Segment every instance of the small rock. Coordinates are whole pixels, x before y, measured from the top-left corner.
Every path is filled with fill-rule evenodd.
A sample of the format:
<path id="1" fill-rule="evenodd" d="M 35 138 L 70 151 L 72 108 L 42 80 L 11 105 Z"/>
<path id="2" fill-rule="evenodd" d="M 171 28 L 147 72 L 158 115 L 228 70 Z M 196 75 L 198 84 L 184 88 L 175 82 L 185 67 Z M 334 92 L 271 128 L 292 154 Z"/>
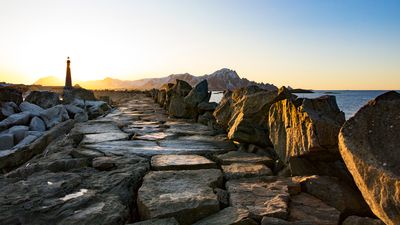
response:
<path id="1" fill-rule="evenodd" d="M 218 200 L 223 208 L 228 207 L 229 205 L 229 193 L 227 191 L 220 188 L 216 188 L 215 187 L 214 192 L 217 196 Z"/>
<path id="2" fill-rule="evenodd" d="M 10 127 L 17 125 L 28 125 L 30 117 L 30 114 L 27 112 L 23 112 L 15 114 L 14 114 L 8 117 L 0 122 L 0 131 L 2 131 Z"/>
<path id="3" fill-rule="evenodd" d="M 298 224 L 294 224 L 282 219 L 271 217 L 263 217 L 262 222 L 261 220 L 261 225 L 296 225 Z M 302 224 L 305 225 L 307 224 Z M 300 223 L 299 225 L 301 225 Z"/>
<path id="4" fill-rule="evenodd" d="M 7 117 L 13 114 L 18 112 L 19 110 L 18 106 L 13 102 L 4 102 L 2 103 L 0 102 L 1 105 L 0 110 L 0 119 L 2 119 L 1 117 Z"/>
<path id="5" fill-rule="evenodd" d="M 267 156 L 261 156 L 253 153 L 249 153 L 242 151 L 231 151 L 229 152 L 224 154 L 216 155 L 215 157 L 220 164 L 224 165 L 228 165 L 234 163 L 246 163 L 263 164 L 271 168 L 273 168 L 275 161 L 269 157 Z"/>
<path id="6" fill-rule="evenodd" d="M 39 119 L 41 118 L 35 116 L 34 119 L 33 117 L 30 123 L 29 128 L 32 131 L 39 131 L 41 132 L 46 131 L 46 126 L 42 119 Z"/>
<path id="7" fill-rule="evenodd" d="M 39 136 L 33 135 L 27 135 L 24 139 L 19 142 L 14 148 L 19 148 L 30 144 L 35 141 L 35 140 L 39 138 Z"/>

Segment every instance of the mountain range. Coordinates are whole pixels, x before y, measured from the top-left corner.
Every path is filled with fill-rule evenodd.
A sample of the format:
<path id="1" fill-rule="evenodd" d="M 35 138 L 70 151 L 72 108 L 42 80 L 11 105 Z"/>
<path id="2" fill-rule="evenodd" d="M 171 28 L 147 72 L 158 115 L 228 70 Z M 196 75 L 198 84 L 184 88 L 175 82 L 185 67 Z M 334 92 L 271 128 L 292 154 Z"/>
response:
<path id="1" fill-rule="evenodd" d="M 209 87 L 210 90 L 215 91 L 231 90 L 252 85 L 255 85 L 268 90 L 275 90 L 278 88 L 272 84 L 266 83 L 258 83 L 244 78 L 240 78 L 236 71 L 225 68 L 213 72 L 212 74 L 200 76 L 195 76 L 188 73 L 180 74 L 173 74 L 165 77 L 157 78 L 149 78 L 130 81 L 111 78 L 106 78 L 102 80 L 79 81 L 73 82 L 80 86 L 89 89 L 129 89 L 148 90 L 154 88 L 159 88 L 166 83 L 174 83 L 176 79 L 184 80 L 193 86 L 205 79 L 208 81 Z M 34 85 L 51 86 L 63 86 L 65 81 L 53 76 L 48 77 L 41 78 L 34 83 Z"/>

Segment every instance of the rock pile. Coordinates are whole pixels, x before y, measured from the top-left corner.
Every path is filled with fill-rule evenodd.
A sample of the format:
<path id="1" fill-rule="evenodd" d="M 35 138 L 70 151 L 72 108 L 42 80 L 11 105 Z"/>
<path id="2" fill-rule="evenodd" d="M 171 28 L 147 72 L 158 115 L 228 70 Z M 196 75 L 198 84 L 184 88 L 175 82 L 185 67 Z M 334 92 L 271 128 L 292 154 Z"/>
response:
<path id="1" fill-rule="evenodd" d="M 83 122 L 104 114 L 111 109 L 106 103 L 97 101 L 84 101 L 76 98 L 71 104 L 63 105 L 58 94 L 50 91 L 33 91 L 26 97 L 25 101 L 22 101 L 22 93 L 16 90 L 9 88 L 1 89 L 0 116 L 0 160 L 4 162 L 0 164 L 0 169 L 10 169 L 10 165 L 14 166 L 29 159 L 31 157 L 41 151 L 51 140 L 47 137 L 51 137 L 46 132 L 60 124 L 73 119 L 78 122 Z M 15 162 L 10 163 L 11 160 L 15 160 Z M 61 131 L 53 131 L 57 133 Z M 65 127 L 71 127 L 70 125 Z"/>

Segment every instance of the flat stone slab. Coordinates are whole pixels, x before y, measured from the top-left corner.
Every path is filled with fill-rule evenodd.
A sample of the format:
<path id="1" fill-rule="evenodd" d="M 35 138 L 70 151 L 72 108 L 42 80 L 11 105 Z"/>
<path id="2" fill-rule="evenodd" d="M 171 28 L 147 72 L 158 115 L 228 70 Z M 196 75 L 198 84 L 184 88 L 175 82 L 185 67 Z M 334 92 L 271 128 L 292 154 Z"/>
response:
<path id="1" fill-rule="evenodd" d="M 182 140 L 177 139 L 173 140 L 162 140 L 157 142 L 153 141 L 134 140 L 128 141 L 115 141 L 105 142 L 93 144 L 87 144 L 81 145 L 82 148 L 93 149 L 102 152 L 106 154 L 117 155 L 137 155 L 146 157 L 150 157 L 155 155 L 166 154 L 191 154 L 202 155 L 220 153 L 231 151 L 235 147 L 231 142 L 208 141 L 186 140 Z"/>
<path id="2" fill-rule="evenodd" d="M 194 225 L 257 225 L 258 223 L 253 220 L 254 219 L 249 218 L 249 214 L 248 210 L 241 208 L 227 207 L 217 213 L 203 219 L 193 224 Z"/>
<path id="3" fill-rule="evenodd" d="M 203 170 L 162 171 L 151 171 L 143 178 L 143 183 L 138 192 L 138 208 L 141 219 L 146 220 L 146 219 L 174 217 L 181 225 L 188 225 L 194 222 L 219 211 L 219 202 L 216 195 L 213 191 L 214 188 L 222 185 L 222 174 L 220 170 L 214 169 L 205 169 Z"/>
<path id="4" fill-rule="evenodd" d="M 230 205 L 237 208 L 246 208 L 250 213 L 251 218 L 259 221 L 265 216 L 285 219 L 288 217 L 289 199 L 290 197 L 287 182 L 280 180 L 275 177 L 264 178 L 231 180 L 225 184 L 230 196 Z"/>
<path id="5" fill-rule="evenodd" d="M 230 165 L 223 165 L 222 168 L 224 175 L 225 179 L 227 180 L 245 178 L 249 178 L 265 176 L 269 176 L 273 175 L 272 171 L 268 167 L 263 164 L 240 163 L 239 163 L 234 163 Z"/>
<path id="6" fill-rule="evenodd" d="M 88 121 L 88 122 L 76 124 L 74 128 L 70 131 L 73 133 L 80 134 L 91 134 L 108 133 L 121 132 L 116 123 L 108 121 L 101 122 L 99 121 Z"/>
<path id="7" fill-rule="evenodd" d="M 84 135 L 83 139 L 81 142 L 81 144 L 91 144 L 105 142 L 110 141 L 127 140 L 129 136 L 129 135 L 123 132 L 111 132 L 113 133 L 106 132 L 108 133 L 89 134 Z"/>
<path id="8" fill-rule="evenodd" d="M 335 225 L 339 224 L 340 212 L 334 208 L 326 204 L 320 200 L 316 198 L 311 195 L 305 193 L 301 193 L 298 195 L 292 196 L 290 204 L 290 210 L 289 221 L 293 222 L 306 223 L 320 225 Z"/>
<path id="9" fill-rule="evenodd" d="M 223 165 L 227 165 L 235 163 L 253 163 L 264 164 L 271 168 L 274 166 L 274 160 L 267 156 L 262 156 L 252 153 L 245 152 L 241 151 L 230 151 L 230 152 L 223 154 L 215 155 L 216 160 L 221 164 Z"/>
<path id="10" fill-rule="evenodd" d="M 168 138 L 170 138 L 176 136 L 176 135 L 172 133 L 160 132 L 153 132 L 155 133 L 151 133 L 142 135 L 135 136 L 131 138 L 134 140 L 142 140 L 155 141 L 162 140 Z"/>
<path id="11" fill-rule="evenodd" d="M 147 220 L 139 222 L 138 222 L 131 224 L 126 224 L 129 225 L 180 225 L 176 220 L 175 218 L 165 218 L 163 219 L 155 219 Z"/>
<path id="12" fill-rule="evenodd" d="M 217 168 L 217 167 L 216 163 L 202 156 L 196 155 L 156 155 L 151 158 L 151 165 L 153 170 L 187 170 L 208 169 Z"/>

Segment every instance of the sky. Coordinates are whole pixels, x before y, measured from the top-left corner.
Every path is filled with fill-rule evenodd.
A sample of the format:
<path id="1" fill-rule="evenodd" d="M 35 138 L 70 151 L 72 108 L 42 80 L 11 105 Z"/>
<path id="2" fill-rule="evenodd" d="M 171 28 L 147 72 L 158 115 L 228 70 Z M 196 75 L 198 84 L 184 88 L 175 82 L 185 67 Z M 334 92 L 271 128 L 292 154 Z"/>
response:
<path id="1" fill-rule="evenodd" d="M 222 68 L 234 69 L 241 77 L 256 81 L 301 88 L 320 89 L 374 89 L 379 90 L 400 89 L 400 1 L 396 0 L 203 0 L 67 0 L 0 0 L 0 81 L 30 84 L 41 77 L 50 76 L 65 77 L 66 57 L 71 56 L 72 79 L 89 80 L 110 77 L 126 80 L 133 80 L 187 72 L 194 75 L 208 74 Z"/>

